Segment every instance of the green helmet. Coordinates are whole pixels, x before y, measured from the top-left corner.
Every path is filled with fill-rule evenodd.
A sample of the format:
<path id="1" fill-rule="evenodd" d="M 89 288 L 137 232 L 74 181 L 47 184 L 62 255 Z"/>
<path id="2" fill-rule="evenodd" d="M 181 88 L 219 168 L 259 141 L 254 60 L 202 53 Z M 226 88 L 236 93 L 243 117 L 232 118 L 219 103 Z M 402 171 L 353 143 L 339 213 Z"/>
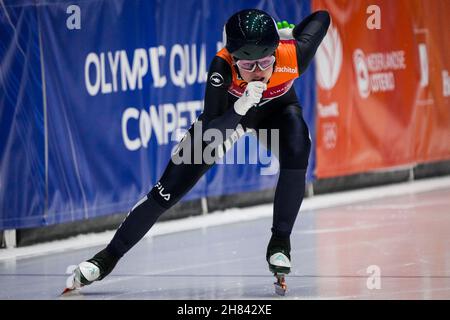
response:
<path id="1" fill-rule="evenodd" d="M 246 9 L 236 13 L 229 18 L 224 28 L 224 43 L 227 50 L 235 57 L 239 59 L 250 60 L 256 60 L 271 55 L 277 49 L 279 42 L 279 37 L 276 24 L 272 17 L 263 11 L 255 9 Z"/>

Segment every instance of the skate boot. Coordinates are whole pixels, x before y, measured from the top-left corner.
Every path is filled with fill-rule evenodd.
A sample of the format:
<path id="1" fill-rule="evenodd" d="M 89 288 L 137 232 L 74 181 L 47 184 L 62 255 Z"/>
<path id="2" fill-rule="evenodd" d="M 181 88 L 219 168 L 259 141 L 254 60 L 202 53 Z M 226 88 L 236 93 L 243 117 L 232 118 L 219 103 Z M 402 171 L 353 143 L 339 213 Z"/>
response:
<path id="1" fill-rule="evenodd" d="M 287 284 L 286 286 L 285 276 L 290 273 L 291 266 L 290 247 L 290 242 L 289 238 L 285 239 L 279 238 L 272 236 L 269 243 L 267 248 L 266 259 L 269 265 L 269 269 L 275 276 L 277 281 L 274 283 L 275 287 L 275 292 L 280 295 L 284 296 L 287 290 Z"/>
<path id="2" fill-rule="evenodd" d="M 104 249 L 98 253 L 92 258 L 86 261 L 82 262 L 78 265 L 73 265 L 68 267 L 66 273 L 71 274 L 68 278 L 66 282 L 66 287 L 62 294 L 64 294 L 80 288 L 86 285 L 88 285 L 95 281 L 100 281 L 111 272 L 117 263 L 119 259 L 113 256 Z"/>

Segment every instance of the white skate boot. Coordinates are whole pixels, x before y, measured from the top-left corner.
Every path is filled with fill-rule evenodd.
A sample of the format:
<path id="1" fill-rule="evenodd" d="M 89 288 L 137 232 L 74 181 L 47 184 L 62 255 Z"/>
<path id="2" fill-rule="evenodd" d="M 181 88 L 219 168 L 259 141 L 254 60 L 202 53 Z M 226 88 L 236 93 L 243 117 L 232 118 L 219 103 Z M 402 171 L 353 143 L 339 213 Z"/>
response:
<path id="1" fill-rule="evenodd" d="M 104 249 L 98 253 L 92 258 L 86 261 L 82 262 L 78 265 L 72 265 L 67 268 L 66 273 L 70 275 L 66 281 L 66 287 L 62 294 L 63 294 L 79 289 L 84 286 L 88 285 L 95 281 L 100 281 L 111 272 L 117 263 L 119 259 L 114 257 L 110 254 Z"/>
<path id="2" fill-rule="evenodd" d="M 274 284 L 276 294 L 284 296 L 287 290 L 287 284 L 286 286 L 285 276 L 290 273 L 291 268 L 290 249 L 290 243 L 289 239 L 278 239 L 272 236 L 267 249 L 266 258 L 269 265 L 269 270 L 273 273 L 277 280 Z"/>
<path id="3" fill-rule="evenodd" d="M 96 280 L 100 277 L 100 271 L 99 267 L 92 263 L 87 261 L 85 261 L 77 265 L 72 265 L 67 267 L 66 273 L 71 275 L 66 279 L 66 287 L 62 294 L 64 294 L 80 288 L 91 283 Z"/>

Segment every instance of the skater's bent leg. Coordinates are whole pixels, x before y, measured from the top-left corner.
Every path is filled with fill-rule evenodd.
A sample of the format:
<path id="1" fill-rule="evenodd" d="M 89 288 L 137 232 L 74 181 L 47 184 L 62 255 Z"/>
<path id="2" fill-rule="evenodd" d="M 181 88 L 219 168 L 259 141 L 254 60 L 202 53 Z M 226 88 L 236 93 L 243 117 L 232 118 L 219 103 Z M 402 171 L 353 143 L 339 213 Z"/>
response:
<path id="1" fill-rule="evenodd" d="M 290 236 L 304 196 L 305 188 L 305 179 L 310 149 L 310 143 L 308 129 L 302 117 L 300 106 L 295 104 L 283 108 L 274 116 L 260 124 L 261 128 L 274 129 L 278 129 L 278 139 L 274 140 L 270 138 L 268 146 L 277 157 L 280 163 L 280 172 L 275 192 L 274 203 L 273 223 L 271 229 L 272 235 L 268 244 L 266 254 L 266 259 L 269 264 L 269 270 L 275 274 L 281 276 L 289 273 L 291 268 L 291 258 L 290 253 L 291 249 L 290 240 Z M 277 278 L 277 283 L 285 291 L 286 287 L 284 282 L 284 278 Z M 273 145 L 278 142 L 278 146 Z"/>
<path id="2" fill-rule="evenodd" d="M 306 169 L 294 169 L 280 168 L 280 173 L 275 193 L 274 204 L 274 209 L 272 233 L 275 237 L 282 238 L 289 238 L 302 203 L 305 191 L 305 179 Z"/>
<path id="3" fill-rule="evenodd" d="M 285 109 L 280 116 L 283 124 L 280 128 L 279 149 L 280 173 L 276 188 L 274 202 L 274 210 L 272 232 L 273 236 L 277 238 L 288 239 L 291 233 L 302 203 L 305 191 L 305 184 L 306 172 L 310 150 L 310 140 L 307 126 L 302 117 L 301 110 L 298 105 L 291 105 Z"/>

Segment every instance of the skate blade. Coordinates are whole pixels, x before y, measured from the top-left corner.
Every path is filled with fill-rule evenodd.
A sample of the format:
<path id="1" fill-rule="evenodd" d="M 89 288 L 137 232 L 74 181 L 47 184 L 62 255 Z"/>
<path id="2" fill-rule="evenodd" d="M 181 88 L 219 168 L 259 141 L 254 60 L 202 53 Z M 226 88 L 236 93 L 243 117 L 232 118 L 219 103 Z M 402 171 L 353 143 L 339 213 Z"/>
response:
<path id="1" fill-rule="evenodd" d="M 71 272 L 72 273 L 67 279 L 65 288 L 61 294 L 61 296 L 66 295 L 80 288 L 79 284 L 77 287 L 75 280 L 75 268 L 72 268 L 75 266 L 69 266 L 66 272 L 67 273 Z"/>
<path id="2" fill-rule="evenodd" d="M 284 296 L 286 295 L 286 288 L 284 288 L 276 283 L 275 284 L 275 292 L 277 295 Z"/>
<path id="3" fill-rule="evenodd" d="M 74 288 L 65 288 L 61 294 L 61 296 L 67 295 L 73 292 L 74 291 L 78 289 Z"/>
<path id="4" fill-rule="evenodd" d="M 285 296 L 287 290 L 287 286 L 286 284 L 284 275 L 280 275 L 276 274 L 275 277 L 277 278 L 277 282 L 274 283 L 275 291 L 275 293 L 281 296 Z"/>

